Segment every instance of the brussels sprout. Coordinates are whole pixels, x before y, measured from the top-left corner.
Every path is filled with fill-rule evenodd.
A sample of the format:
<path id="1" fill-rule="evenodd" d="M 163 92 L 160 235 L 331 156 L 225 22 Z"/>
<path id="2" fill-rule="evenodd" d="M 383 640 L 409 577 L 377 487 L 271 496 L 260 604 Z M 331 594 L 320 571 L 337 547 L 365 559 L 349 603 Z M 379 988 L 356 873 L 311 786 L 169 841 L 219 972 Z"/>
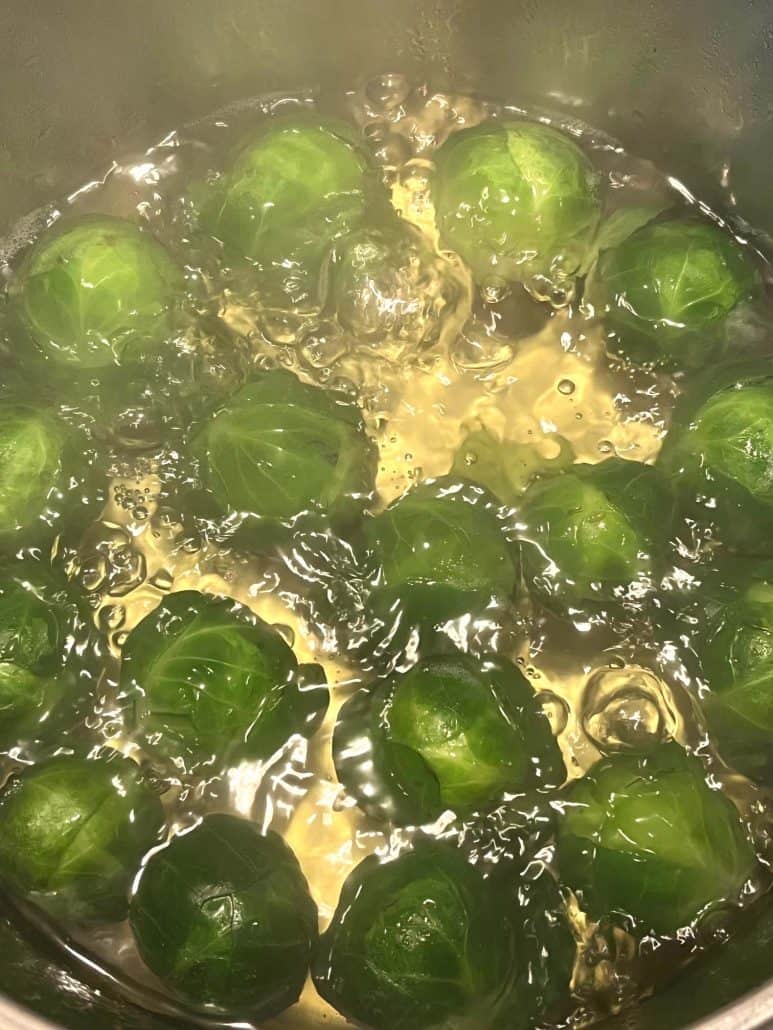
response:
<path id="1" fill-rule="evenodd" d="M 622 754 L 598 762 L 584 778 L 570 785 L 565 794 L 558 836 L 558 855 L 563 880 L 580 894 L 582 906 L 596 918 L 612 913 L 632 919 L 640 929 L 668 935 L 692 923 L 711 903 L 738 901 L 744 883 L 755 873 L 755 857 L 735 808 L 721 791 L 709 788 L 700 761 L 686 755 L 678 745 L 669 742 L 643 757 Z"/>
<path id="2" fill-rule="evenodd" d="M 571 444 L 564 438 L 555 433 L 548 442 L 558 446 L 558 453 L 551 457 L 545 457 L 535 445 L 499 440 L 484 427 L 468 434 L 455 454 L 450 474 L 464 476 L 489 490 L 504 504 L 511 504 L 516 502 L 536 477 L 567 470 L 573 464 L 574 454 Z"/>
<path id="3" fill-rule="evenodd" d="M 338 248 L 333 273 L 333 289 L 338 321 L 358 342 L 380 343 L 386 340 L 407 343 L 420 348 L 430 346 L 437 341 L 450 314 L 460 298 L 460 286 L 449 263 L 432 252 L 420 232 L 409 224 L 396 219 L 379 226 L 360 230 L 347 236 Z"/>
<path id="4" fill-rule="evenodd" d="M 63 636 L 62 612 L 58 606 L 42 596 L 31 584 L 14 578 L 9 570 L 3 570 L 3 577 L 0 581 L 0 750 L 16 745 L 21 737 L 40 728 L 62 696 L 64 689 L 62 666 Z"/>
<path id="5" fill-rule="evenodd" d="M 592 243 L 600 213 L 596 174 L 588 158 L 566 135 L 544 125 L 511 121 L 488 124 L 454 133 L 437 153 L 434 198 L 438 226 L 443 244 L 459 253 L 480 281 L 491 279 L 529 283 L 546 280 L 548 286 L 565 287 L 581 266 Z"/>
<path id="6" fill-rule="evenodd" d="M 49 510 L 49 503 L 63 486 L 64 453 L 68 432 L 53 413 L 34 404 L 0 403 L 0 543 L 5 547 L 17 545 L 21 536 L 36 536 L 45 530 L 54 516 Z"/>
<path id="7" fill-rule="evenodd" d="M 480 661 L 465 655 L 423 659 L 407 673 L 395 675 L 373 691 L 361 690 L 341 709 L 333 745 L 337 774 L 366 811 L 399 824 L 425 823 L 435 819 L 447 808 L 462 816 L 500 800 L 505 792 L 513 793 L 537 786 L 558 785 L 566 777 L 561 754 L 526 678 L 511 664 L 491 656 Z"/>
<path id="8" fill-rule="evenodd" d="M 652 223 L 641 228 L 618 246 L 602 254 L 588 294 L 604 317 L 610 347 L 637 362 L 674 367 L 688 367 L 702 364 L 719 343 L 724 321 L 737 304 L 753 295 L 759 286 L 758 273 L 745 252 L 727 232 L 708 222 L 682 218 Z"/>
<path id="9" fill-rule="evenodd" d="M 242 1012 L 259 1021 L 277 1014 L 298 999 L 308 971 L 312 948 L 317 936 L 317 910 L 295 855 L 279 836 L 269 831 L 264 837 L 253 823 L 227 815 L 211 815 L 193 830 L 175 837 L 167 847 L 155 853 L 144 868 L 130 908 L 130 922 L 141 956 L 153 972 L 190 1002 L 232 1013 Z"/>
<path id="10" fill-rule="evenodd" d="M 521 514 L 525 526 L 522 542 L 522 561 L 526 578 L 539 595 L 562 606 L 577 603 L 639 597 L 653 583 L 658 563 L 667 545 L 673 517 L 674 502 L 667 483 L 655 468 L 634 461 L 612 458 L 595 465 L 577 464 L 561 475 L 536 481 L 525 494 Z"/>
<path id="11" fill-rule="evenodd" d="M 138 766 L 123 758 L 91 760 L 67 756 L 57 758 L 25 770 L 0 793 L 0 874 L 16 889 L 57 917 L 84 922 L 111 922 L 123 919 L 128 907 L 128 889 L 143 856 L 156 842 L 164 822 L 161 804 L 141 783 Z"/>
<path id="12" fill-rule="evenodd" d="M 659 466 L 675 483 L 682 510 L 687 517 L 710 529 L 722 542 L 743 554 L 756 555 L 773 555 L 773 376 L 753 365 L 736 368 L 731 367 L 698 383 L 684 399 L 659 458 Z"/>
<path id="13" fill-rule="evenodd" d="M 463 480 L 445 477 L 418 485 L 382 513 L 364 524 L 365 543 L 380 566 L 379 585 L 371 600 L 372 607 L 384 620 L 431 621 L 437 623 L 485 608 L 492 598 L 505 599 L 512 595 L 516 581 L 515 555 L 498 519 L 496 501 L 487 491 Z"/>
<path id="14" fill-rule="evenodd" d="M 201 478 L 219 506 L 226 511 L 249 513 L 263 518 L 286 520 L 312 508 L 320 508 L 341 519 L 357 508 L 359 500 L 373 490 L 376 452 L 364 432 L 359 410 L 341 396 L 301 383 L 293 374 L 273 370 L 243 387 L 195 434 L 192 449 L 200 464 Z"/>
<path id="15" fill-rule="evenodd" d="M 258 138 L 245 144 L 220 185 L 203 204 L 201 223 L 206 231 L 223 243 L 228 255 L 254 263 L 265 299 L 272 304 L 302 308 L 317 307 L 320 302 L 320 274 L 333 242 L 352 230 L 361 222 L 369 190 L 367 157 L 351 140 L 346 126 L 302 116 L 276 119 Z"/>
<path id="16" fill-rule="evenodd" d="M 734 768 L 757 781 L 773 786 L 773 577 L 765 579 L 755 577 L 733 601 L 718 604 L 711 613 L 696 642 L 703 672 L 711 687 L 711 693 L 702 700 L 708 725 L 722 755 Z"/>
<path id="17" fill-rule="evenodd" d="M 59 364 L 94 369 L 136 358 L 145 346 L 159 344 L 170 330 L 173 305 L 184 286 L 183 276 L 160 243 L 137 226 L 119 218 L 90 215 L 76 222 L 59 224 L 41 238 L 27 256 L 20 269 L 17 296 L 22 318 L 44 356 Z"/>
<path id="18" fill-rule="evenodd" d="M 461 1025 L 464 1019 L 489 1027 L 506 1004 L 518 973 L 517 936 L 499 895 L 453 847 L 421 840 L 414 850 L 382 865 L 375 855 L 364 860 L 346 879 L 331 926 L 323 935 L 311 970 L 318 992 L 343 1015 L 381 1030 L 408 1030 Z"/>
<path id="19" fill-rule="evenodd" d="M 172 594 L 130 633 L 124 646 L 120 683 L 131 726 L 146 751 L 191 771 L 203 764 L 222 764 L 242 758 L 267 759 L 294 734 L 312 735 L 316 731 L 327 707 L 328 697 L 323 671 L 317 666 L 299 666 L 292 651 L 276 631 L 235 602 L 206 596 L 193 590 Z"/>

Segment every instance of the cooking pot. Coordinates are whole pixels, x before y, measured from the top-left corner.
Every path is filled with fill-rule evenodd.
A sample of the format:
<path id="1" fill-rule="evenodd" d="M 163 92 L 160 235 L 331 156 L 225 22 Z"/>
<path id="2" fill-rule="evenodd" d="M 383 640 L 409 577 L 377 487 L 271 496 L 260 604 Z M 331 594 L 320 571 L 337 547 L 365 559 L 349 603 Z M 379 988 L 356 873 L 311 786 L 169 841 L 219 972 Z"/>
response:
<path id="1" fill-rule="evenodd" d="M 773 0 L 423 0 L 137 0 L 123 5 L 94 0 L 29 0 L 6 5 L 0 16 L 0 83 L 6 99 L 0 111 L 0 226 L 8 230 L 20 216 L 61 197 L 108 168 L 113 157 L 154 142 L 167 131 L 236 100 L 267 91 L 354 84 L 376 74 L 399 70 L 443 88 L 477 92 L 572 115 L 613 135 L 636 154 L 646 156 L 709 203 L 760 230 L 759 245 L 766 247 L 773 229 L 773 73 Z M 9 908 L 0 907 L 0 1025 L 6 1030 L 51 1027 L 140 1029 L 177 1025 L 173 1019 L 149 1014 L 125 990 L 52 945 Z M 603 1024 L 609 1030 L 673 1030 L 696 1024 L 705 1030 L 756 1030 L 773 1026 L 773 982 L 763 983 L 773 969 L 773 905 L 767 904 L 733 942 L 711 954 L 655 998 Z"/>

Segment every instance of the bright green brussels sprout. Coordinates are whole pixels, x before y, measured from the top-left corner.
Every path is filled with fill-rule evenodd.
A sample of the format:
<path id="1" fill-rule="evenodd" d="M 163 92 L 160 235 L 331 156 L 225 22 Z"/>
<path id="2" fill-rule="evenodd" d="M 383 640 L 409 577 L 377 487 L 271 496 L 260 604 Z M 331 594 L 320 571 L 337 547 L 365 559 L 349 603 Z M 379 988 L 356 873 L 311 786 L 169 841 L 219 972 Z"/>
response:
<path id="1" fill-rule="evenodd" d="M 320 275 L 333 243 L 361 223 L 370 187 L 367 157 L 353 141 L 346 126 L 301 115 L 276 119 L 259 137 L 245 144 L 221 183 L 204 202 L 201 221 L 205 230 L 224 244 L 228 255 L 253 262 L 258 273 L 258 281 L 268 303 L 312 309 L 320 304 Z"/>
<path id="2" fill-rule="evenodd" d="M 130 908 L 130 922 L 141 955 L 152 971 L 188 1001 L 226 1012 L 249 1014 L 251 1020 L 268 1019 L 296 1001 L 304 984 L 318 928 L 317 910 L 295 854 L 275 832 L 262 835 L 255 824 L 227 815 L 210 815 L 193 830 L 176 836 L 166 848 L 154 854 L 144 868 Z"/>
<path id="3" fill-rule="evenodd" d="M 538 284 L 541 294 L 545 287 L 565 288 L 582 264 L 591 245 L 600 213 L 596 173 L 587 157 L 569 137 L 545 125 L 514 121 L 488 123 L 453 134 L 437 153 L 434 198 L 438 226 L 443 245 L 460 253 L 479 281 L 502 280 Z"/>
<path id="4" fill-rule="evenodd" d="M 450 264 L 432 251 L 419 231 L 408 223 L 395 219 L 376 226 L 370 226 L 346 236 L 337 249 L 333 273 L 333 290 L 337 318 L 342 328 L 361 343 L 401 342 L 420 348 L 431 346 L 438 340 L 450 315 L 460 299 L 461 289 Z"/>
<path id="5" fill-rule="evenodd" d="M 52 412 L 32 404 L 0 402 L 0 542 L 5 548 L 18 545 L 19 538 L 39 536 L 52 528 L 56 519 L 55 508 L 64 485 L 63 470 L 68 431 Z"/>
<path id="6" fill-rule="evenodd" d="M 143 855 L 156 843 L 164 821 L 161 803 L 141 782 L 137 765 L 120 757 L 92 760 L 66 756 L 26 769 L 0 793 L 0 873 L 10 885 L 57 917 L 84 922 L 112 922 L 124 919 L 128 905 L 128 892 Z"/>
<path id="7" fill-rule="evenodd" d="M 204 764 L 222 764 L 244 758 L 267 759 L 295 734 L 311 736 L 319 725 L 329 701 L 323 671 L 317 666 L 298 666 L 295 656 L 278 632 L 235 602 L 185 590 L 170 596 L 131 631 L 123 648 L 120 685 L 132 729 L 145 750 L 190 771 Z"/>
<path id="8" fill-rule="evenodd" d="M 20 268 L 17 296 L 22 318 L 44 356 L 59 364 L 94 369 L 136 358 L 147 345 L 159 345 L 170 330 L 172 309 L 184 285 L 183 276 L 162 246 L 154 238 L 129 221 L 105 216 L 90 216 L 56 226 L 35 244 Z"/>
<path id="9" fill-rule="evenodd" d="M 365 543 L 380 568 L 378 586 L 371 600 L 374 609 L 386 620 L 391 620 L 396 610 L 398 619 L 441 622 L 487 606 L 492 598 L 505 599 L 512 595 L 516 582 L 515 553 L 497 516 L 497 502 L 486 490 L 464 480 L 445 477 L 418 485 L 381 513 L 364 524 Z"/>
<path id="10" fill-rule="evenodd" d="M 579 464 L 560 475 L 535 481 L 524 496 L 520 520 L 525 524 L 522 540 L 522 560 L 526 579 L 541 597 L 562 606 L 583 602 L 635 599 L 652 586 L 660 559 L 667 545 L 673 517 L 674 502 L 667 483 L 655 468 L 638 462 L 612 458 L 593 465 Z"/>
<path id="11" fill-rule="evenodd" d="M 504 794 L 540 786 L 556 786 L 566 778 L 560 751 L 529 684 L 514 665 L 491 656 L 481 661 L 463 654 L 423 659 L 408 672 L 395 675 L 372 691 L 362 689 L 341 709 L 333 746 L 338 776 L 366 811 L 399 824 L 418 824 L 433 821 L 448 808 L 463 816 L 502 800 Z"/>
<path id="12" fill-rule="evenodd" d="M 637 362 L 675 367 L 688 367 L 702 364 L 719 343 L 724 321 L 737 304 L 753 296 L 759 284 L 759 276 L 750 259 L 729 233 L 707 221 L 674 219 L 643 226 L 617 247 L 603 252 L 588 293 L 605 320 L 610 347 Z"/>
<path id="13" fill-rule="evenodd" d="M 558 835 L 558 856 L 563 880 L 580 894 L 581 905 L 596 919 L 611 913 L 631 918 L 640 929 L 668 935 L 691 923 L 710 905 L 717 902 L 737 903 L 745 882 L 755 874 L 755 855 L 733 804 L 718 790 L 708 787 L 700 761 L 687 755 L 678 745 L 668 742 L 645 756 L 619 755 L 598 762 L 584 778 L 570 785 L 564 796 Z"/>
<path id="14" fill-rule="evenodd" d="M 41 728 L 64 693 L 65 677 L 62 668 L 65 630 L 62 606 L 45 597 L 42 592 L 9 570 L 3 570 L 0 586 L 0 749 L 6 749 L 17 744 L 23 735 L 33 734 Z"/>
<path id="15" fill-rule="evenodd" d="M 305 384 L 285 371 L 271 371 L 244 386 L 196 433 L 192 447 L 200 465 L 201 479 L 221 509 L 270 519 L 287 520 L 309 509 L 321 508 L 335 517 L 347 517 L 373 489 L 376 452 L 364 432 L 359 410 L 342 396 Z"/>
<path id="16" fill-rule="evenodd" d="M 412 851 L 384 864 L 374 855 L 361 862 L 345 881 L 331 926 L 323 935 L 311 970 L 318 992 L 342 1014 L 380 1030 L 403 1030 L 468 1025 L 491 1026 L 507 1002 L 518 971 L 518 937 L 498 892 L 453 847 L 421 840 Z"/>
<path id="17" fill-rule="evenodd" d="M 703 671 L 712 691 L 702 702 L 709 729 L 724 759 L 734 768 L 757 781 L 773 786 L 773 577 L 764 579 L 755 577 L 732 601 L 715 605 L 696 643 Z"/>
<path id="18" fill-rule="evenodd" d="M 686 395 L 661 452 L 658 465 L 674 481 L 684 516 L 710 528 L 719 541 L 741 553 L 760 556 L 773 554 L 773 379 L 766 370 L 750 366 L 728 368 L 698 384 Z"/>

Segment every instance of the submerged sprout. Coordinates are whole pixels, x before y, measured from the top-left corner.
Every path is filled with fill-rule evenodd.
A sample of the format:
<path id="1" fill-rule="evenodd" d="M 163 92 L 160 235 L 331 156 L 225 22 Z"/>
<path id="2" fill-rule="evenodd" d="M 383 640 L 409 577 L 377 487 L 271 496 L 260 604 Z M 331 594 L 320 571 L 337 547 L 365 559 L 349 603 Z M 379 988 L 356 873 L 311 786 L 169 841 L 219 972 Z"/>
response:
<path id="1" fill-rule="evenodd" d="M 573 603 L 635 598 L 652 585 L 659 560 L 668 542 L 674 503 L 667 483 L 655 468 L 638 462 L 612 458 L 595 465 L 577 464 L 561 475 L 536 481 L 525 494 L 520 518 L 523 523 L 522 558 L 525 577 L 539 595 L 564 607 Z"/>
<path id="2" fill-rule="evenodd" d="M 334 740 L 334 756 L 339 777 L 366 811 L 403 825 L 431 822 L 449 808 L 462 816 L 500 801 L 505 792 L 513 793 L 539 786 L 558 785 L 566 777 L 560 752 L 528 681 L 513 665 L 491 656 L 483 661 L 464 655 L 424 659 L 406 673 L 395 675 L 372 692 L 360 691 L 342 708 Z"/>
<path id="3" fill-rule="evenodd" d="M 460 253 L 480 282 L 490 279 L 522 282 L 541 286 L 564 287 L 576 275 L 592 243 L 600 212 L 596 175 L 588 158 L 568 136 L 544 125 L 511 121 L 492 123 L 454 133 L 438 152 L 433 194 L 442 244 Z"/>
<path id="4" fill-rule="evenodd" d="M 254 263 L 266 302 L 284 307 L 317 308 L 321 302 L 320 275 L 333 243 L 358 225 L 364 212 L 369 188 L 368 159 L 351 138 L 347 127 L 334 122 L 318 122 L 308 116 L 278 118 L 255 140 L 244 145 L 234 163 L 203 208 L 202 223 L 207 232 L 222 242 L 228 255 Z"/>
<path id="5" fill-rule="evenodd" d="M 331 926 L 322 937 L 312 972 L 318 992 L 342 1014 L 380 1030 L 410 1030 L 461 1025 L 465 1018 L 485 1027 L 493 1025 L 507 1003 L 517 972 L 517 935 L 498 893 L 453 847 L 421 840 L 412 851 L 382 865 L 374 855 L 364 860 L 346 879 Z"/>
<path id="6" fill-rule="evenodd" d="M 34 734 L 41 728 L 64 692 L 63 664 L 64 638 L 63 611 L 60 605 L 50 600 L 29 583 L 13 577 L 10 571 L 4 570 L 4 577 L 0 584 L 0 749 L 4 750 L 17 744 L 23 735 Z"/>
<path id="7" fill-rule="evenodd" d="M 556 434 L 544 440 L 548 447 L 554 444 L 558 447 L 558 452 L 550 457 L 545 456 L 537 445 L 499 440 L 485 428 L 470 431 L 455 454 L 450 474 L 464 476 L 489 490 L 504 504 L 514 504 L 526 490 L 530 483 L 537 477 L 563 471 L 571 467 L 574 457 L 572 446 L 566 439 Z"/>
<path id="8" fill-rule="evenodd" d="M 755 871 L 755 856 L 733 804 L 719 791 L 708 787 L 702 765 L 675 744 L 665 744 L 645 756 L 619 755 L 598 762 L 584 778 L 572 784 L 564 794 L 558 838 L 558 856 L 563 880 L 580 895 L 581 905 L 596 919 L 611 913 L 632 919 L 639 929 L 668 935 L 692 923 L 710 905 L 719 902 L 737 903 L 744 884 Z"/>
<path id="9" fill-rule="evenodd" d="M 592 300 L 604 317 L 611 347 L 638 362 L 683 367 L 702 364 L 718 344 L 724 321 L 737 304 L 753 296 L 759 284 L 759 277 L 753 264 L 729 233 L 706 221 L 673 219 L 644 226 L 617 247 L 602 253 L 590 291 Z"/>
<path id="10" fill-rule="evenodd" d="M 334 516 L 346 517 L 372 491 L 375 468 L 375 452 L 363 429 L 360 412 L 346 397 L 307 385 L 285 371 L 271 371 L 243 387 L 200 429 L 193 442 L 193 450 L 199 461 L 202 481 L 223 510 L 284 521 L 312 508 L 320 508 Z"/>
<path id="11" fill-rule="evenodd" d="M 90 760 L 71 757 L 59 757 L 25 770 L 0 793 L 0 873 L 15 889 L 59 918 L 81 922 L 112 922 L 124 919 L 128 905 L 128 891 L 143 856 L 156 842 L 164 821 L 160 801 L 141 784 L 137 765 L 117 756 L 110 759 Z"/>
<path id="12" fill-rule="evenodd" d="M 162 246 L 154 238 L 127 220 L 99 215 L 56 226 L 34 246 L 19 271 L 18 301 L 23 319 L 43 355 L 56 363 L 94 369 L 138 358 L 146 347 L 162 345 L 171 328 L 171 312 L 184 285 L 183 276 Z"/>
<path id="13" fill-rule="evenodd" d="M 487 491 L 463 480 L 447 477 L 422 484 L 404 495 L 385 511 L 365 524 L 364 532 L 366 543 L 380 567 L 379 585 L 372 601 L 386 619 L 396 605 L 404 609 L 401 618 L 442 622 L 486 607 L 493 598 L 506 599 L 512 595 L 516 581 L 515 557 L 498 518 L 496 501 Z"/>
<path id="14" fill-rule="evenodd" d="M 130 922 L 141 955 L 153 972 L 190 1002 L 228 1013 L 244 1013 L 250 1020 L 271 1018 L 296 1001 L 306 979 L 312 948 L 317 936 L 317 910 L 295 855 L 279 836 L 272 832 L 262 835 L 255 824 L 227 815 L 210 815 L 194 830 L 175 837 L 169 845 L 151 858 L 144 869 L 131 905 Z"/>
<path id="15" fill-rule="evenodd" d="M 395 219 L 379 226 L 360 230 L 346 237 L 338 248 L 333 273 L 333 287 L 337 318 L 343 329 L 361 343 L 377 344 L 386 341 L 403 343 L 420 348 L 429 347 L 437 341 L 460 296 L 460 286 L 449 263 L 432 251 L 419 231 L 408 223 Z"/>
<path id="16" fill-rule="evenodd" d="M 700 384 L 686 398 L 682 410 L 678 413 L 660 456 L 659 465 L 674 480 L 684 514 L 711 528 L 722 542 L 745 554 L 764 555 L 773 553 L 773 379 L 764 369 L 732 368 L 720 374 L 718 386 L 711 377 L 706 385 Z"/>
<path id="17" fill-rule="evenodd" d="M 295 656 L 278 632 L 234 602 L 206 596 L 195 591 L 184 591 L 170 596 L 130 633 L 123 650 L 120 688 L 127 702 L 129 720 L 144 748 L 190 772 L 204 764 L 219 764 L 245 757 L 267 759 L 295 734 L 313 735 L 323 716 L 329 699 L 322 670 L 315 666 L 298 666 Z"/>
<path id="18" fill-rule="evenodd" d="M 46 529 L 46 515 L 49 502 L 61 486 L 67 430 L 52 412 L 32 404 L 3 403 L 0 407 L 0 544 L 5 547 L 17 544 L 20 533 L 33 536 Z"/>
<path id="19" fill-rule="evenodd" d="M 755 577 L 734 600 L 717 605 L 708 620 L 697 646 L 703 671 L 712 692 L 702 700 L 709 729 L 723 758 L 735 769 L 761 783 L 773 786 L 773 576 L 769 572 L 767 578 Z"/>

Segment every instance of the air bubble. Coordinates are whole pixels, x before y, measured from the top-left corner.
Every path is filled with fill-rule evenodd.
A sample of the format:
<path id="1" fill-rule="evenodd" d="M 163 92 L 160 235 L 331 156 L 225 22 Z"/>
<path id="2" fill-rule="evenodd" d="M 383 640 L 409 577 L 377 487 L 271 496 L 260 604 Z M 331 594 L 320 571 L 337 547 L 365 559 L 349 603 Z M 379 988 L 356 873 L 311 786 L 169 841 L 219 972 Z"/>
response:
<path id="1" fill-rule="evenodd" d="M 366 95 L 371 104 L 385 111 L 389 111 L 401 105 L 408 97 L 411 91 L 411 86 L 407 77 L 401 74 L 387 74 L 370 79 L 365 88 Z"/>
<path id="2" fill-rule="evenodd" d="M 622 668 L 608 668 L 595 672 L 588 682 L 583 700 L 583 723 L 586 733 L 603 752 L 645 750 L 674 735 L 676 727 L 676 718 L 672 699 L 668 688 L 649 670 L 629 666 Z"/>
<path id="3" fill-rule="evenodd" d="M 614 445 L 608 440 L 603 440 L 598 443 L 597 448 L 600 453 L 606 455 L 613 454 L 615 451 Z"/>
<path id="4" fill-rule="evenodd" d="M 558 392 L 566 396 L 571 396 L 575 390 L 575 383 L 569 379 L 561 379 L 557 386 Z"/>

